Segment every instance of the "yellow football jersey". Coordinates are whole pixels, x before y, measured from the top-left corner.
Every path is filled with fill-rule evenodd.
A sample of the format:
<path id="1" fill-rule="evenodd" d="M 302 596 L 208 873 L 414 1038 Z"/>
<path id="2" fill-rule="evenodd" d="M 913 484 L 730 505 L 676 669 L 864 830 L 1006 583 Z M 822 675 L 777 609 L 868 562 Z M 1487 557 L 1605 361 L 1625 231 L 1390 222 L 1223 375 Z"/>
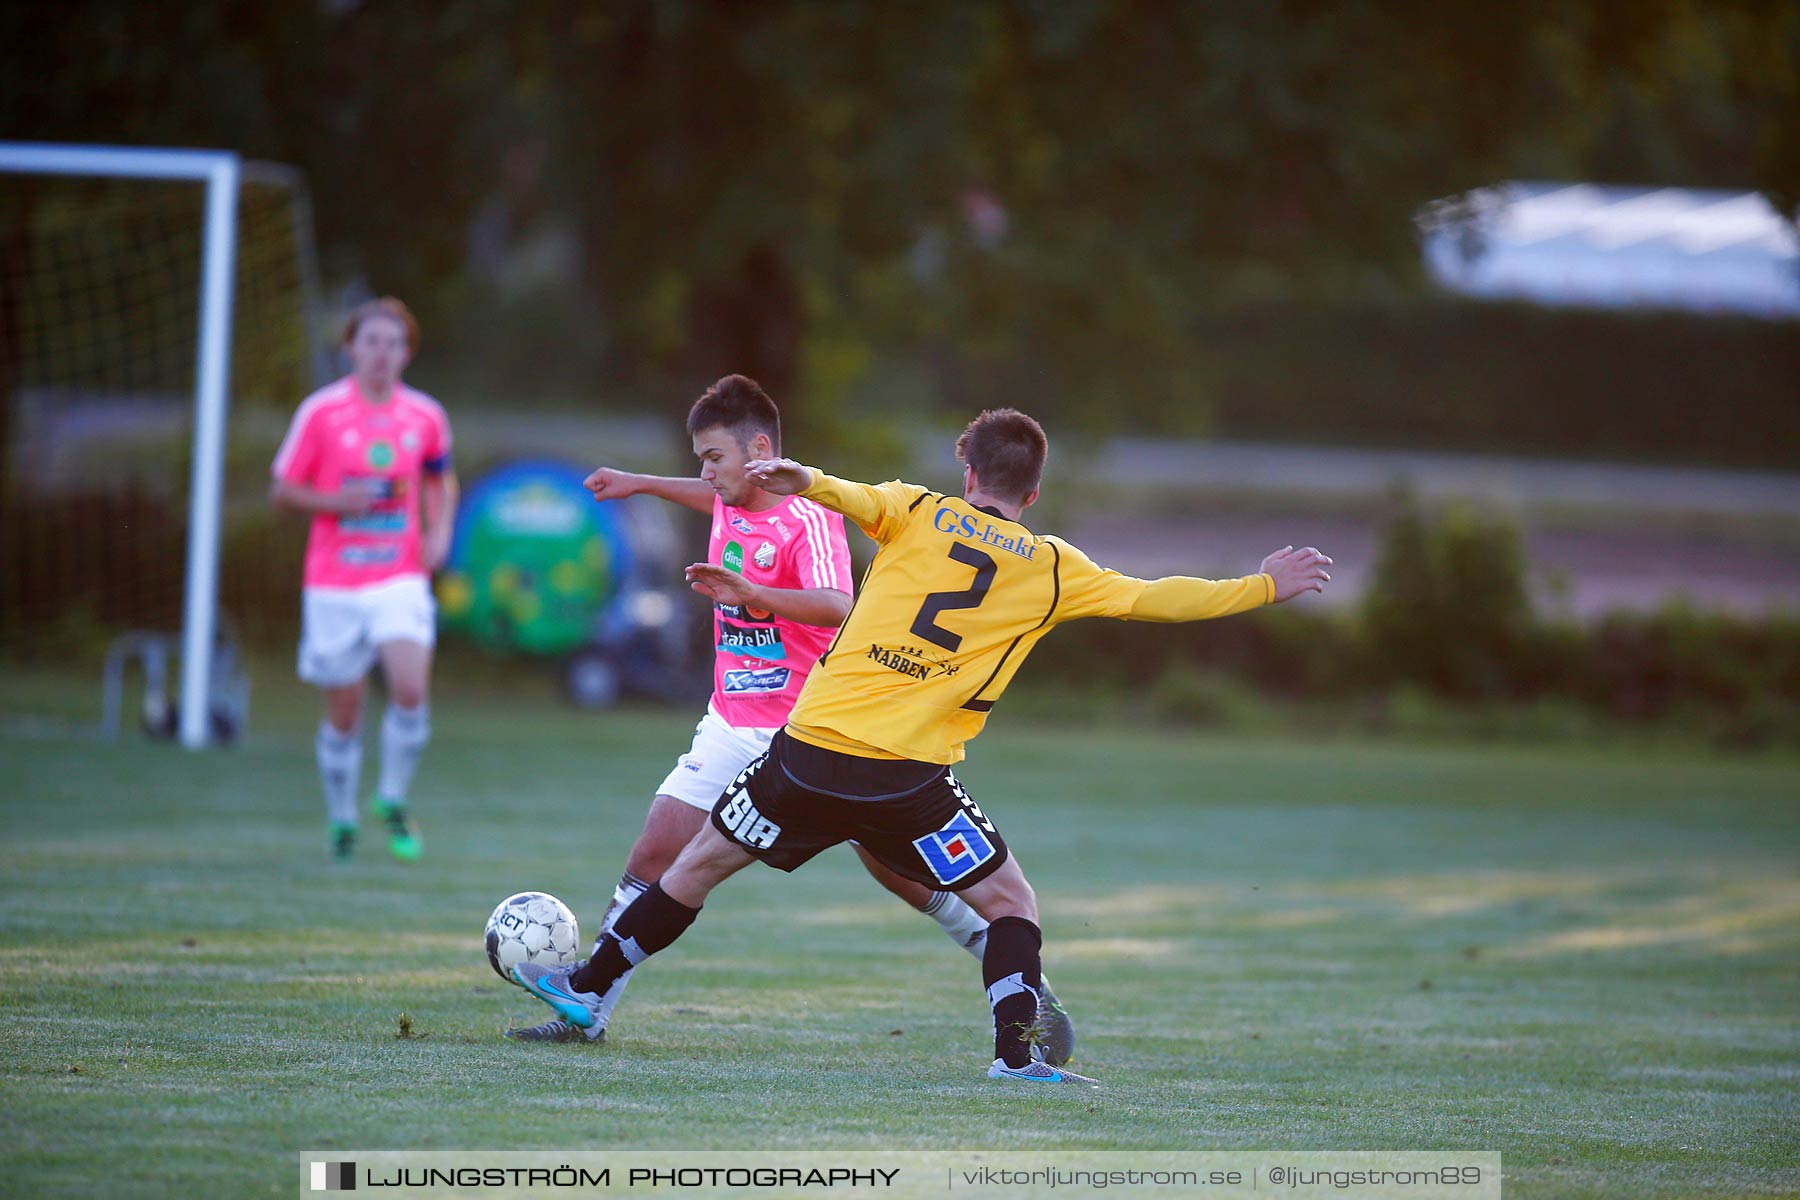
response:
<path id="1" fill-rule="evenodd" d="M 1272 602 L 1274 585 L 1267 574 L 1220 582 L 1181 577 L 1148 582 L 1100 568 L 1076 547 L 961 499 L 897 481 L 874 486 L 837 479 L 813 469 L 813 484 L 801 494 L 854 520 L 879 546 L 845 623 L 811 674 L 789 718 L 789 733 L 810 743 L 849 754 L 949 764 L 963 759 L 965 743 L 981 731 L 989 712 L 1039 638 L 1061 622 L 1087 617 L 1180 621 L 1227 615 Z"/>

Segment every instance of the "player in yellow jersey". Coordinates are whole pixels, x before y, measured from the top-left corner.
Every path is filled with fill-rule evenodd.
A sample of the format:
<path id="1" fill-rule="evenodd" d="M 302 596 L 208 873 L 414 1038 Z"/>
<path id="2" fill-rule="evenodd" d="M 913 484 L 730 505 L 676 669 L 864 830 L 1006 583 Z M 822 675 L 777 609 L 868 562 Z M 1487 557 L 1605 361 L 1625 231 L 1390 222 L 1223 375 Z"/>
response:
<path id="1" fill-rule="evenodd" d="M 1323 588 L 1331 560 L 1316 550 L 1287 547 L 1264 558 L 1258 574 L 1222 582 L 1181 576 L 1145 581 L 1100 568 L 1069 542 L 1031 532 L 1019 517 L 1037 498 L 1048 445 L 1039 423 L 1014 409 L 981 413 L 956 443 L 965 471 L 962 498 L 895 481 L 877 486 L 842 481 L 784 458 L 747 465 L 749 476 L 772 495 L 800 494 L 855 521 L 880 546 L 849 616 L 810 676 L 785 727 L 719 798 L 710 819 L 660 880 L 621 914 L 590 962 L 575 971 L 516 966 L 514 978 L 577 1026 L 602 1020 L 606 995 L 629 969 L 672 943 L 692 923 L 711 888 L 757 859 L 791 872 L 828 847 L 853 838 L 889 870 L 928 886 L 953 891 L 990 922 L 982 969 L 996 1030 L 989 1077 L 1048 1082 L 1094 1082 L 1031 1057 L 1029 1039 L 1041 984 L 1041 941 L 1035 895 L 999 832 L 951 772 L 1035 642 L 1057 624 L 1084 616 L 1171 622 L 1226 616 Z M 687 577 L 704 583 L 719 567 L 695 563 Z"/>

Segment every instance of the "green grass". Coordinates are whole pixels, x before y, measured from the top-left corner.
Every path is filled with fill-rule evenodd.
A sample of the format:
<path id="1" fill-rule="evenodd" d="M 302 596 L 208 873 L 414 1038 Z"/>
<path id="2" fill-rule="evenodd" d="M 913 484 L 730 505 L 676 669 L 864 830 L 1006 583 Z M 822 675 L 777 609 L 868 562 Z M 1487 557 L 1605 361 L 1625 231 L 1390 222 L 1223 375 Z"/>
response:
<path id="1" fill-rule="evenodd" d="M 195 756 L 135 738 L 103 744 L 57 723 L 0 722 L 6 862 L 0 889 L 0 1194 L 261 1195 L 291 1191 L 299 1149 L 877 1148 L 1458 1149 L 1503 1151 L 1508 1196 L 1800 1195 L 1800 775 L 1792 761 L 1283 740 L 1042 729 L 1000 714 L 961 773 L 1019 853 L 1043 904 L 1047 968 L 1079 1021 L 1078 1065 L 1107 1082 L 1103 1093 L 1028 1095 L 985 1082 L 989 1018 L 974 962 L 834 851 L 792 877 L 754 868 L 724 885 L 686 939 L 637 975 L 604 1047 L 516 1046 L 499 1033 L 547 1013 L 489 971 L 478 938 L 492 904 L 523 886 L 556 892 L 590 924 L 610 890 L 653 788 L 688 738 L 694 713 L 645 710 L 586 717 L 555 708 L 541 685 L 438 698 L 435 741 L 417 790 L 427 858 L 410 869 L 369 853 L 348 868 L 327 864 L 310 747 L 311 700 L 297 685 L 259 680 L 257 735 L 237 750 Z M 0 687 L 0 710 L 81 711 L 91 683 L 13 674 Z"/>

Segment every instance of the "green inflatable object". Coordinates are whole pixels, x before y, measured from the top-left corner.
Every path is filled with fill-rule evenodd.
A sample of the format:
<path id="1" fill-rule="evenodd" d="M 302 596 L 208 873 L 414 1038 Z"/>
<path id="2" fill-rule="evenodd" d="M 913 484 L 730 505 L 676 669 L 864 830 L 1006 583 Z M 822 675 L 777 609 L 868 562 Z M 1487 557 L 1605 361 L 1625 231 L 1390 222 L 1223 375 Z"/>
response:
<path id="1" fill-rule="evenodd" d="M 464 633 L 488 649 L 549 656 L 569 654 L 591 642 L 601 614 L 619 596 L 620 581 L 628 576 L 633 551 L 611 504 L 597 504 L 581 484 L 586 472 L 563 463 L 526 461 L 489 474 L 469 489 L 460 506 L 451 554 L 436 583 L 441 627 Z"/>

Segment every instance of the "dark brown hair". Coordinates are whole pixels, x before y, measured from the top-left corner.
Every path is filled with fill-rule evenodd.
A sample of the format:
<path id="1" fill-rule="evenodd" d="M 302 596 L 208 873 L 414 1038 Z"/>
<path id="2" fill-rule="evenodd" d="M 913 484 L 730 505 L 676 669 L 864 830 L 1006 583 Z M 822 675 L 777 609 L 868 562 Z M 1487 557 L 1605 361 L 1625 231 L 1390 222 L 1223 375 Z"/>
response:
<path id="1" fill-rule="evenodd" d="M 405 331 L 410 355 L 416 355 L 420 339 L 420 328 L 409 308 L 400 300 L 392 296 L 384 296 L 364 303 L 353 310 L 345 324 L 342 337 L 342 344 L 347 347 L 354 339 L 361 324 L 370 318 L 383 317 L 397 321 Z"/>
<path id="2" fill-rule="evenodd" d="M 733 433 L 741 446 L 746 448 L 758 432 L 769 436 L 772 452 L 779 454 L 781 445 L 779 409 L 760 385 L 746 376 L 734 374 L 719 379 L 694 403 L 688 415 L 686 427 L 690 437 L 710 428 L 722 427 Z"/>
<path id="3" fill-rule="evenodd" d="M 1032 417 L 1016 409 L 1004 408 L 984 411 L 966 427 L 956 443 L 957 458 L 976 471 L 981 489 L 1001 499 L 1019 502 L 1039 486 L 1047 456 L 1047 438 L 1040 424 Z"/>

